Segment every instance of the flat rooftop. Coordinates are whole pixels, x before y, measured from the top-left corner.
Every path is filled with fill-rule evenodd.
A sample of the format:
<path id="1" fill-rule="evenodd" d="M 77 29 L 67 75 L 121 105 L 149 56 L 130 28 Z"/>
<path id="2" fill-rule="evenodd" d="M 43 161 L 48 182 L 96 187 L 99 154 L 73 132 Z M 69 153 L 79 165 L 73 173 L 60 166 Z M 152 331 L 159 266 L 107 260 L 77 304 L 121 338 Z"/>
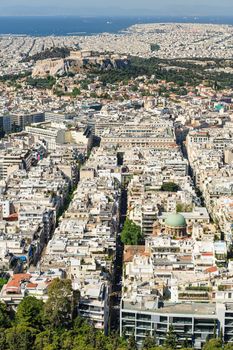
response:
<path id="1" fill-rule="evenodd" d="M 154 299 L 154 307 L 149 308 L 145 306 L 152 306 L 152 303 L 141 303 L 139 302 L 133 303 L 129 301 L 123 301 L 122 305 L 122 309 L 135 311 L 139 311 L 154 312 L 155 314 L 160 313 L 158 314 L 182 315 L 186 315 L 192 317 L 192 315 L 209 316 L 214 317 L 216 314 L 216 306 L 213 302 L 213 304 L 209 303 L 185 303 L 169 304 L 165 304 L 164 307 L 158 308 L 155 307 L 156 303 Z"/>
<path id="2" fill-rule="evenodd" d="M 178 303 L 176 304 L 165 304 L 164 308 L 159 309 L 160 313 L 166 313 L 185 314 L 192 314 L 197 315 L 195 314 L 202 315 L 215 315 L 216 313 L 216 306 L 213 302 L 213 304 L 209 303 Z"/>

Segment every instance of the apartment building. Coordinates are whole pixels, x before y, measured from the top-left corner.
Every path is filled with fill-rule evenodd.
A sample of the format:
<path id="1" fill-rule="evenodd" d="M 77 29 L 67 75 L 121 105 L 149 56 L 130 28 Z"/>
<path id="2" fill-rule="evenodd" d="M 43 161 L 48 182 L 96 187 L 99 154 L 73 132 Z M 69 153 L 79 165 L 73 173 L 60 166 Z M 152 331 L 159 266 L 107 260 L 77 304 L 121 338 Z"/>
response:
<path id="1" fill-rule="evenodd" d="M 11 123 L 15 126 L 19 127 L 22 130 L 24 130 L 26 126 L 28 126 L 35 123 L 43 123 L 45 120 L 45 114 L 42 112 L 29 113 L 25 113 L 21 112 L 23 113 L 13 114 L 12 113 L 11 119 Z"/>
<path id="2" fill-rule="evenodd" d="M 218 334 L 220 333 L 220 328 L 224 326 L 224 317 L 223 315 L 224 305 L 206 304 L 199 303 L 185 304 L 184 303 L 172 304 L 165 303 L 159 307 L 154 305 L 154 301 L 144 301 L 139 299 L 139 300 L 131 302 L 123 299 L 121 303 L 120 322 L 120 334 L 128 337 L 133 334 L 139 346 L 143 343 L 144 339 L 149 335 L 155 337 L 156 341 L 158 345 L 163 345 L 165 339 L 170 325 L 172 325 L 178 341 L 179 346 L 182 346 L 186 341 L 196 349 L 201 349 L 207 338 L 213 337 L 215 332 Z M 225 333 L 226 339 L 229 339 L 228 333 Z"/>
<path id="3" fill-rule="evenodd" d="M 11 126 L 12 122 L 11 117 L 10 115 L 4 115 L 0 116 L 0 130 L 1 136 L 3 136 L 5 132 L 7 134 L 11 132 Z"/>
<path id="4" fill-rule="evenodd" d="M 9 149 L 1 150 L 0 153 L 0 180 L 4 180 L 12 173 L 16 170 L 21 169 L 29 170 L 32 162 L 33 156 L 32 152 L 28 149 L 22 150 L 14 148 L 7 148 Z"/>
<path id="5" fill-rule="evenodd" d="M 36 141 L 43 141 L 47 147 L 48 151 L 52 151 L 56 150 L 56 149 L 57 144 L 64 144 L 65 142 L 65 129 L 63 128 L 58 128 L 57 125 L 55 126 L 51 123 L 45 123 L 37 125 L 26 126 L 25 130 L 29 133 L 35 136 Z"/>
<path id="6" fill-rule="evenodd" d="M 81 295 L 79 303 L 79 314 L 88 320 L 93 324 L 96 329 L 103 330 L 106 335 L 108 331 L 109 321 L 109 286 L 104 282 L 98 281 L 94 281 L 81 288 Z"/>

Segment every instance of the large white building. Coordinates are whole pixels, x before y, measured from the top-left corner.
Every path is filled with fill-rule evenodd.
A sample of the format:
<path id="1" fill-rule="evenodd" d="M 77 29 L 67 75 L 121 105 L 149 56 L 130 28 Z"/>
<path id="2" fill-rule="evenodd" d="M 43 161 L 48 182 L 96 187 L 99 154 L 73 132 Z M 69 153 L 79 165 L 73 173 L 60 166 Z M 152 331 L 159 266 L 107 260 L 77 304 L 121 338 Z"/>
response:
<path id="1" fill-rule="evenodd" d="M 60 129 L 57 125 L 53 125 L 52 123 L 45 123 L 37 125 L 26 126 L 26 131 L 34 136 L 36 141 L 40 141 L 44 142 L 48 149 L 48 151 L 52 151 L 56 150 L 56 146 L 60 144 L 64 144 L 65 142 L 65 128 L 60 127 Z"/>

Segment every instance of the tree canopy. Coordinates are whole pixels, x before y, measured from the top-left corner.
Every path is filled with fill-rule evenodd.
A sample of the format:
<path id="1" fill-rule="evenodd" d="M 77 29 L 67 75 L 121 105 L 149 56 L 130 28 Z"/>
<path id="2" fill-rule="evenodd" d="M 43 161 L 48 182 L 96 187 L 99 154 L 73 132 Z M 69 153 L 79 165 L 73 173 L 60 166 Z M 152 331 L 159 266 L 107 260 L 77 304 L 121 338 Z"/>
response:
<path id="1" fill-rule="evenodd" d="M 163 191 L 172 192 L 177 192 L 179 190 L 179 186 L 176 184 L 172 182 L 168 182 L 164 183 L 161 187 L 162 192 Z"/>
<path id="2" fill-rule="evenodd" d="M 8 279 L 0 277 L 0 291 L 4 285 L 8 282 Z"/>
<path id="3" fill-rule="evenodd" d="M 44 310 L 45 314 L 45 318 L 50 326 L 55 328 L 62 324 L 63 325 L 69 325 L 71 321 L 73 312 L 73 293 L 71 280 L 62 280 L 56 277 L 49 286 L 48 291 L 48 300 L 45 306 Z"/>
<path id="4" fill-rule="evenodd" d="M 43 301 L 39 300 L 32 296 L 27 296 L 22 300 L 17 309 L 16 320 L 18 325 L 30 326 L 34 328 L 39 328 L 39 330 L 42 326 L 44 313 L 43 314 L 44 305 Z"/>
<path id="5" fill-rule="evenodd" d="M 143 242 L 143 235 L 140 226 L 136 225 L 133 221 L 127 218 L 125 221 L 123 229 L 121 234 L 121 238 L 122 242 L 126 245 L 135 245 L 142 244 Z"/>
<path id="6" fill-rule="evenodd" d="M 8 311 L 6 305 L 2 303 L 0 303 L 0 328 L 5 328 L 9 326 L 10 324 L 10 319 Z"/>
<path id="7" fill-rule="evenodd" d="M 163 59 L 155 57 L 147 58 L 135 57 L 131 57 L 131 64 L 124 68 L 112 69 L 108 71 L 104 70 L 93 71 L 92 73 L 96 73 L 104 84 L 113 84 L 126 81 L 137 78 L 139 76 L 145 76 L 149 77 L 154 76 L 156 80 L 165 80 L 168 82 L 173 82 L 179 86 L 185 86 L 185 84 L 189 84 L 193 86 L 196 86 L 205 81 L 208 81 L 208 85 L 212 86 L 216 89 L 220 89 L 226 87 L 232 87 L 232 81 L 233 75 L 225 72 L 216 72 L 216 70 L 206 69 L 205 63 L 203 66 L 189 61 L 191 60 L 167 59 Z M 218 60 L 216 59 L 212 68 L 220 67 L 218 68 L 224 68 L 226 63 L 225 60 Z M 151 44 L 151 49 L 156 52 L 159 48 L 159 45 L 155 44 Z M 169 66 L 173 68 L 168 70 L 162 66 Z M 186 93 L 184 88 L 179 94 L 181 95 Z M 205 57 L 199 61 L 207 62 L 206 61 Z M 183 68 L 181 73 L 180 68 Z"/>

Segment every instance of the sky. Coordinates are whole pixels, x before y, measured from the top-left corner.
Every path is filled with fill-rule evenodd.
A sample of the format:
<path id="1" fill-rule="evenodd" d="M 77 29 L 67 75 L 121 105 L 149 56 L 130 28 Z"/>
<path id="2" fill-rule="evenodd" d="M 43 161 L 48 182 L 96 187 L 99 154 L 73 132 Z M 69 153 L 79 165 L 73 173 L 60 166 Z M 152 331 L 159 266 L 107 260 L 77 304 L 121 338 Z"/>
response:
<path id="1" fill-rule="evenodd" d="M 92 16 L 99 16 L 103 15 L 116 16 L 122 15 L 141 16 L 145 15 L 156 16 L 228 16 L 233 15 L 233 0 L 115 0 L 117 1 L 109 0 L 0 0 L 0 16 L 33 15 L 69 15 Z"/>

